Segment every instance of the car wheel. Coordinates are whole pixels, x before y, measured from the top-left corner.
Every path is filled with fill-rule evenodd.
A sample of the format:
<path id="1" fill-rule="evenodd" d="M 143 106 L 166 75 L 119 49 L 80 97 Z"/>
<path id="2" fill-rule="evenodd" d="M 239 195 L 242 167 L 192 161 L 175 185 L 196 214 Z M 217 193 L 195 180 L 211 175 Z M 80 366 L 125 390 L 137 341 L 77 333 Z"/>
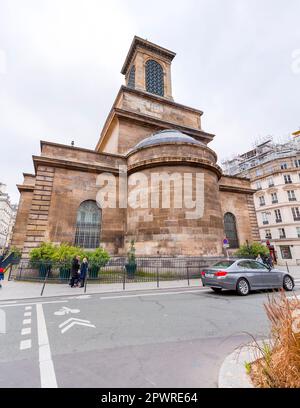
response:
<path id="1" fill-rule="evenodd" d="M 222 289 L 223 288 L 218 288 L 212 287 L 211 289 L 216 293 L 221 293 Z"/>
<path id="2" fill-rule="evenodd" d="M 247 296 L 249 294 L 250 290 L 250 286 L 248 282 L 245 278 L 242 278 L 238 280 L 236 288 L 238 295 L 243 296 Z"/>
<path id="3" fill-rule="evenodd" d="M 287 291 L 292 291 L 294 287 L 294 282 L 292 278 L 288 275 L 285 275 L 283 281 L 283 288 Z"/>

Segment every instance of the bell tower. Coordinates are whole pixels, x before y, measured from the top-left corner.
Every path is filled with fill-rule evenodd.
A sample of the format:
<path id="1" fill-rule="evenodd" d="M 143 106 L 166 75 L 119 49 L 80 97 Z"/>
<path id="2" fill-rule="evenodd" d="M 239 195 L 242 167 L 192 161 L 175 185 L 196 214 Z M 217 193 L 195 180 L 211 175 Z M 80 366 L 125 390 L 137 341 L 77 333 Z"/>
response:
<path id="1" fill-rule="evenodd" d="M 173 100 L 172 94 L 171 73 L 171 63 L 176 54 L 173 52 L 148 41 L 136 36 L 135 35 L 121 71 L 121 72 L 125 77 L 125 82 L 127 87 L 152 94 L 171 100 Z"/>

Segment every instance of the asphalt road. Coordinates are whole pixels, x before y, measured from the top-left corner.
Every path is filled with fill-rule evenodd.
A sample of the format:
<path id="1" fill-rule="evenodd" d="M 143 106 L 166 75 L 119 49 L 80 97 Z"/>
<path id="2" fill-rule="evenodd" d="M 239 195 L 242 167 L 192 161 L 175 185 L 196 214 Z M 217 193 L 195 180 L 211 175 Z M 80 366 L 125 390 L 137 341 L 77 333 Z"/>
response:
<path id="1" fill-rule="evenodd" d="M 267 300 L 268 293 L 254 293 L 247 297 L 239 297 L 231 292 L 215 294 L 207 288 L 195 289 L 157 290 L 137 293 L 127 292 L 118 294 L 96 295 L 29 300 L 14 302 L 1 302 L 0 307 L 0 316 L 2 320 L 0 327 L 0 387 L 190 387 L 217 387 L 219 369 L 224 358 L 237 347 L 251 341 L 250 335 L 260 338 L 268 335 L 269 327 L 262 304 Z M 3 322 L 4 312 L 6 320 L 6 333 L 1 333 L 4 328 Z M 295 292 L 299 294 L 299 287 Z"/>

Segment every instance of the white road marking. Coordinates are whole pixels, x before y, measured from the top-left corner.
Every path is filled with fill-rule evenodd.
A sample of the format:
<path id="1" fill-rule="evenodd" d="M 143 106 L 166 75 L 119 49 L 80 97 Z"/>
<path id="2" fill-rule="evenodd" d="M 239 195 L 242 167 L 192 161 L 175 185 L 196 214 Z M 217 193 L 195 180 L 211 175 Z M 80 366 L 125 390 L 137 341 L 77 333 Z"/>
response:
<path id="1" fill-rule="evenodd" d="M 0 304 L 0 307 L 14 307 L 18 306 L 35 305 L 33 306 L 40 304 L 46 304 L 66 303 L 69 301 L 65 300 L 60 300 L 62 301 L 55 301 L 37 302 L 26 303 L 12 304 L 7 303 L 3 304 Z"/>
<path id="2" fill-rule="evenodd" d="M 31 319 L 24 319 L 23 321 L 23 325 L 31 324 Z"/>
<path id="3" fill-rule="evenodd" d="M 139 297 L 148 296 L 153 296 L 172 295 L 183 294 L 196 293 L 200 292 L 204 290 L 207 290 L 207 288 L 201 288 L 203 289 L 191 290 L 168 292 L 150 293 L 146 293 L 127 295 L 121 295 L 101 297 L 99 298 L 102 300 L 116 299 L 127 298 Z"/>
<path id="4" fill-rule="evenodd" d="M 24 317 L 31 317 L 31 314 L 33 313 L 29 312 L 25 312 L 24 315 Z"/>
<path id="5" fill-rule="evenodd" d="M 21 335 L 27 335 L 31 334 L 31 328 L 23 328 L 21 332 Z"/>
<path id="6" fill-rule="evenodd" d="M 41 388 L 56 388 L 58 387 L 53 363 L 51 353 L 48 336 L 46 324 L 43 309 L 43 305 L 40 303 L 36 304 L 37 318 L 38 342 L 39 346 L 39 364 L 40 368 Z"/>
<path id="7" fill-rule="evenodd" d="M 32 306 L 27 306 L 26 305 L 25 310 L 31 310 L 32 308 Z"/>
<path id="8" fill-rule="evenodd" d="M 76 318 L 71 318 L 67 320 L 59 325 L 59 328 L 62 328 L 61 332 L 62 334 L 64 333 L 75 325 L 79 325 L 84 326 L 95 328 L 96 326 L 92 324 L 91 323 L 89 320 L 85 320 Z"/>
<path id="9" fill-rule="evenodd" d="M 20 350 L 24 350 L 32 348 L 31 347 L 31 339 L 26 339 L 28 340 L 22 340 L 20 343 Z"/>

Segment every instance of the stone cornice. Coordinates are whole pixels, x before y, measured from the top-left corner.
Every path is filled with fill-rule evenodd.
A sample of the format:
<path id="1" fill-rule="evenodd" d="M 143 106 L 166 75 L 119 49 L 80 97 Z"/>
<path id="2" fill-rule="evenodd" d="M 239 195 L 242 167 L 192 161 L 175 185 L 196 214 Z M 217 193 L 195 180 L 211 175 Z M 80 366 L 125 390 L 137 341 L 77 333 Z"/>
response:
<path id="1" fill-rule="evenodd" d="M 231 186 L 220 184 L 219 185 L 219 190 L 222 191 L 234 193 L 249 194 L 253 195 L 256 191 L 256 190 L 249 188 L 240 187 L 236 186 Z"/>
<path id="2" fill-rule="evenodd" d="M 83 162 L 76 162 L 68 160 L 62 159 L 56 159 L 44 156 L 33 156 L 33 160 L 35 169 L 36 170 L 38 165 L 48 166 L 68 169 L 72 170 L 89 172 L 96 173 L 109 172 L 115 174 L 119 174 L 118 168 L 114 167 L 99 165 L 91 164 Z"/>
<path id="3" fill-rule="evenodd" d="M 121 92 L 125 92 L 135 94 L 144 98 L 147 99 L 153 100 L 153 101 L 168 105 L 195 113 L 199 114 L 201 116 L 203 115 L 203 111 L 195 108 L 190 107 L 160 96 L 144 91 L 122 85 L 119 91 L 119 93 Z"/>
<path id="4" fill-rule="evenodd" d="M 22 192 L 29 191 L 27 192 L 34 191 L 35 186 L 33 185 L 21 184 L 17 184 L 18 191 L 21 193 Z"/>
<path id="5" fill-rule="evenodd" d="M 211 162 L 207 160 L 194 157 L 185 157 L 167 156 L 163 156 L 158 158 L 150 158 L 146 160 L 140 161 L 128 166 L 128 174 L 143 170 L 143 169 L 156 167 L 161 166 L 168 166 L 177 165 L 175 166 L 187 165 L 195 167 L 200 167 L 208 169 L 214 172 L 218 177 L 219 180 L 222 175 L 222 171 L 220 167 L 211 163 Z"/>
<path id="6" fill-rule="evenodd" d="M 127 71 L 132 59 L 136 49 L 138 46 L 144 49 L 148 50 L 164 57 L 171 61 L 172 61 L 176 54 L 174 52 L 162 47 L 155 44 L 151 42 L 141 38 L 137 36 L 135 36 L 132 42 L 121 71 L 122 74 L 125 75 Z"/>
<path id="7" fill-rule="evenodd" d="M 96 155 L 102 155 L 106 156 L 119 158 L 123 158 L 123 156 L 118 154 L 108 153 L 100 153 L 94 150 L 90 149 L 73 146 L 46 141 L 41 140 L 40 142 L 41 148 L 41 152 L 44 145 L 45 146 L 51 146 L 60 148 L 64 148 L 68 150 L 73 150 L 77 151 L 86 152 Z"/>
<path id="8" fill-rule="evenodd" d="M 136 148 L 131 149 L 126 155 L 126 158 L 130 157 L 133 154 L 142 150 L 149 149 L 154 149 L 160 146 L 164 146 L 169 145 L 173 146 L 176 145 L 189 145 L 193 147 L 194 148 L 198 148 L 202 150 L 206 150 L 215 157 L 216 162 L 217 160 L 217 154 L 211 149 L 207 146 L 205 145 L 201 145 L 199 146 L 191 143 L 185 142 L 177 142 L 172 141 L 174 142 L 167 142 L 159 143 L 154 145 L 144 146 Z M 220 169 L 222 168 L 217 165 Z"/>

